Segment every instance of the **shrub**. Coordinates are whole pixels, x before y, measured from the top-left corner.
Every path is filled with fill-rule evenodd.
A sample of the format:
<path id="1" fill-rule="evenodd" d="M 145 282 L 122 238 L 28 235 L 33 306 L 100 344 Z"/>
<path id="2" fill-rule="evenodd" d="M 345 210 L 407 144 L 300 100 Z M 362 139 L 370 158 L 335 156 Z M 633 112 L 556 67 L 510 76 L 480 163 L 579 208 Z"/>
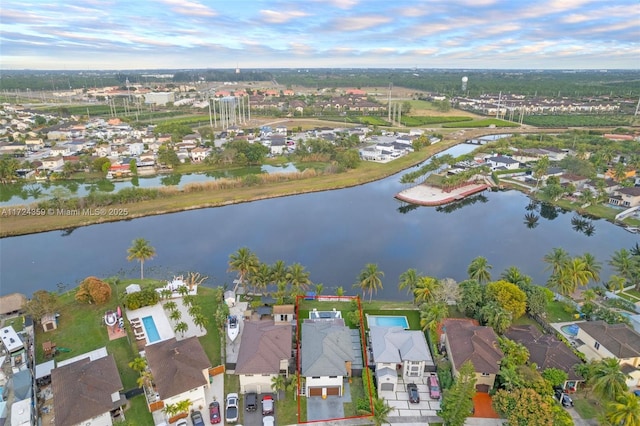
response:
<path id="1" fill-rule="evenodd" d="M 124 303 L 127 309 L 133 310 L 138 309 L 145 306 L 151 306 L 157 304 L 161 296 L 153 289 L 151 288 L 147 288 L 137 292 L 126 295 Z"/>
<path id="2" fill-rule="evenodd" d="M 78 302 L 92 304 L 92 303 L 101 304 L 107 302 L 111 297 L 111 286 L 107 283 L 95 277 L 91 276 L 83 280 L 76 293 L 75 298 Z"/>

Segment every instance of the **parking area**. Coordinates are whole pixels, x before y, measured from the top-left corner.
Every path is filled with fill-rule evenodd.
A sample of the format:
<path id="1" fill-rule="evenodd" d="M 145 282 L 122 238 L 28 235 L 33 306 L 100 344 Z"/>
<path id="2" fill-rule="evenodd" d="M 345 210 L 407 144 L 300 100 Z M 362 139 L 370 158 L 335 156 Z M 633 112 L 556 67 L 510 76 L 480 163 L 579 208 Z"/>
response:
<path id="1" fill-rule="evenodd" d="M 384 398 L 393 409 L 389 415 L 389 421 L 411 418 L 421 418 L 427 421 L 438 421 L 437 412 L 440 408 L 440 400 L 431 399 L 429 396 L 427 381 L 427 376 L 420 378 L 413 378 L 407 381 L 402 377 L 398 377 L 398 383 L 396 391 L 380 391 L 379 396 Z M 407 382 L 416 383 L 419 393 L 420 399 L 420 403 L 410 403 L 406 385 Z"/>
<path id="2" fill-rule="evenodd" d="M 321 397 L 311 397 L 307 398 L 307 421 L 314 421 L 344 418 L 344 403 L 348 403 L 351 402 L 351 392 L 348 380 L 345 380 L 344 385 L 344 392 L 343 396 L 327 396 L 325 400 Z"/>
<path id="3" fill-rule="evenodd" d="M 245 426 L 262 426 L 262 417 L 263 419 L 262 410 L 262 406 L 261 402 L 263 397 L 269 395 L 275 399 L 275 395 L 271 394 L 263 393 L 265 394 L 259 394 L 257 398 L 257 407 L 255 411 L 247 411 L 245 402 L 246 394 L 242 399 L 243 420 L 242 424 Z M 274 408 L 274 412 L 273 416 L 275 416 L 275 406 Z"/>

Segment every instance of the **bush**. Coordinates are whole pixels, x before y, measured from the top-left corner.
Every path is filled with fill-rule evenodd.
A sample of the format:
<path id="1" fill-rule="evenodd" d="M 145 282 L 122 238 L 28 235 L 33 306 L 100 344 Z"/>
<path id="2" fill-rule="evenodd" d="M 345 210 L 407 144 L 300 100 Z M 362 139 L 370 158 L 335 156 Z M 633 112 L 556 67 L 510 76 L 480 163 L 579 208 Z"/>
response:
<path id="1" fill-rule="evenodd" d="M 137 292 L 126 295 L 124 303 L 127 309 L 133 310 L 138 309 L 142 307 L 154 305 L 159 302 L 160 296 L 153 288 L 147 288 Z"/>
<path id="2" fill-rule="evenodd" d="M 82 303 L 94 304 L 92 303 L 101 304 L 107 302 L 111 297 L 111 286 L 107 283 L 95 277 L 91 276 L 82 281 L 75 296 L 76 300 Z"/>

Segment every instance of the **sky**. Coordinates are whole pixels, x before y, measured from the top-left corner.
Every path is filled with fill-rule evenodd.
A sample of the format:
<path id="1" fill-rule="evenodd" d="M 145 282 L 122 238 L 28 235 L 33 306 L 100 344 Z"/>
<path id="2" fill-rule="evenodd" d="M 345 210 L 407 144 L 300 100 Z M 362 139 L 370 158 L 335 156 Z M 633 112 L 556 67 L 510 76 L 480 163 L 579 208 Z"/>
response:
<path id="1" fill-rule="evenodd" d="M 47 0 L 33 1 L 3 0 L 0 12 L 0 69 L 115 69 L 270 68 L 420 68 L 519 69 L 640 69 L 640 0 L 281 0 Z"/>

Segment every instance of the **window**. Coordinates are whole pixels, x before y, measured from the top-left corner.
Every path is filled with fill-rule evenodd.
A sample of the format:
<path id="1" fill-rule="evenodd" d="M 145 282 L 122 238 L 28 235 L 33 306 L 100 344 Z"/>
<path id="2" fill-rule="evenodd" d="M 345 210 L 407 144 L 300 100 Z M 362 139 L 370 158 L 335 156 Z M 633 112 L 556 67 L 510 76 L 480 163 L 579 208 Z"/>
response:
<path id="1" fill-rule="evenodd" d="M 329 378 L 336 378 L 339 376 L 329 376 Z"/>
<path id="2" fill-rule="evenodd" d="M 488 373 L 481 373 L 481 376 L 484 377 L 488 377 L 491 375 Z"/>
<path id="3" fill-rule="evenodd" d="M 594 346 L 596 350 L 600 348 L 600 344 L 596 341 L 594 344 Z"/>
<path id="4" fill-rule="evenodd" d="M 280 317 L 280 321 L 286 321 L 287 319 L 287 315 L 283 314 L 281 314 Z"/>
<path id="5" fill-rule="evenodd" d="M 318 376 L 312 376 L 312 379 L 319 379 L 322 377 Z"/>

